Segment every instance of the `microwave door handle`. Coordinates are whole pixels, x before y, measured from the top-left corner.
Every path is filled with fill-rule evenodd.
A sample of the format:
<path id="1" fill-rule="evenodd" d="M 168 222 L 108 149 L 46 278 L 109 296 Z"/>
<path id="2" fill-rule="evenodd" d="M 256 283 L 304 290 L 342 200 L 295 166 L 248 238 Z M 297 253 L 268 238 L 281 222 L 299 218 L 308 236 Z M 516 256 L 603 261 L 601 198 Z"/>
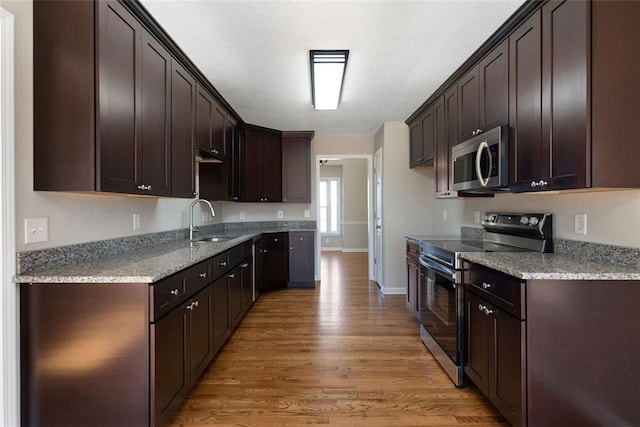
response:
<path id="1" fill-rule="evenodd" d="M 489 146 L 486 141 L 482 141 L 479 146 L 478 150 L 476 152 L 476 161 L 475 163 L 477 176 L 481 186 L 486 187 L 489 181 L 490 175 L 485 179 L 482 173 L 481 166 L 481 156 L 483 149 L 487 149 L 489 161 L 489 172 L 492 168 L 492 161 L 491 156 L 489 152 Z"/>

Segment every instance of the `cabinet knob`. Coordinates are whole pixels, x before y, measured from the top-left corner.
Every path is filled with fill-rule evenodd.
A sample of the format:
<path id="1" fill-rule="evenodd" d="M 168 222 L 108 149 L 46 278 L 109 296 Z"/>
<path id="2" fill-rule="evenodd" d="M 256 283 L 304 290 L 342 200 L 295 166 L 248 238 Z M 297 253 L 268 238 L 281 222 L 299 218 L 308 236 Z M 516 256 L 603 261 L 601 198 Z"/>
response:
<path id="1" fill-rule="evenodd" d="M 283 198 L 283 202 L 286 202 L 286 198 Z"/>
<path id="2" fill-rule="evenodd" d="M 223 266 L 227 266 L 227 262 L 225 261 L 223 261 L 218 265 Z"/>
<path id="3" fill-rule="evenodd" d="M 484 289 L 488 289 L 492 287 L 494 287 L 489 283 L 487 283 L 483 282 L 482 284 L 482 288 Z"/>
<path id="4" fill-rule="evenodd" d="M 290 247 L 290 250 L 293 250 L 293 247 Z"/>
<path id="5" fill-rule="evenodd" d="M 274 242 L 278 242 L 278 239 L 276 238 L 275 237 Z"/>
<path id="6" fill-rule="evenodd" d="M 243 268 L 247 268 L 249 264 L 247 263 L 245 263 L 240 266 Z"/>
<path id="7" fill-rule="evenodd" d="M 263 253 L 267 253 L 267 249 L 262 249 L 261 252 Z"/>
<path id="8" fill-rule="evenodd" d="M 484 313 L 485 315 L 489 315 L 494 313 L 494 310 L 489 309 L 488 307 L 481 304 L 479 304 L 478 307 L 479 311 L 485 312 Z"/>
<path id="9" fill-rule="evenodd" d="M 199 277 L 204 279 L 205 278 L 207 277 L 207 273 L 205 272 L 202 273 L 201 274 L 200 272 Z"/>
<path id="10" fill-rule="evenodd" d="M 179 295 L 179 289 L 173 289 L 175 290 L 171 290 L 170 293 L 170 294 L 175 296 Z"/>
<path id="11" fill-rule="evenodd" d="M 235 278 L 235 274 L 233 273 L 232 273 L 228 275 L 228 278 L 233 279 Z"/>

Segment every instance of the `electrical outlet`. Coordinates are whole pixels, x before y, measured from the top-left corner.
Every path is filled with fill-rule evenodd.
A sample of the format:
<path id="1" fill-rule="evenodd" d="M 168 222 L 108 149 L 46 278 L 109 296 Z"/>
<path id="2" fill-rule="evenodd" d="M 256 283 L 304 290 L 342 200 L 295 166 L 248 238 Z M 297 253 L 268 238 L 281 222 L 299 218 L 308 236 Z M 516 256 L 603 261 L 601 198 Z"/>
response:
<path id="1" fill-rule="evenodd" d="M 137 230 L 140 229 L 140 214 L 138 213 L 133 213 L 133 230 Z"/>
<path id="2" fill-rule="evenodd" d="M 448 218 L 448 214 L 446 209 L 443 209 L 442 212 L 442 219 L 446 221 Z"/>
<path id="3" fill-rule="evenodd" d="M 48 241 L 48 218 L 25 218 L 24 220 L 25 244 L 35 243 L 40 242 L 44 242 Z"/>
<path id="4" fill-rule="evenodd" d="M 282 210 L 278 210 L 277 213 L 277 218 L 280 219 L 284 218 L 284 214 Z"/>
<path id="5" fill-rule="evenodd" d="M 587 235 L 587 214 L 583 213 L 577 213 L 575 214 L 574 215 L 574 234 L 578 234 Z"/>
<path id="6" fill-rule="evenodd" d="M 474 214 L 474 221 L 476 224 L 480 223 L 480 211 L 475 211 Z"/>
<path id="7" fill-rule="evenodd" d="M 239 216 L 240 219 L 243 220 L 244 220 L 246 216 L 245 211 L 240 211 Z"/>
<path id="8" fill-rule="evenodd" d="M 310 216 L 310 210 L 306 209 L 305 211 L 304 209 L 304 216 L 305 218 L 309 218 Z"/>

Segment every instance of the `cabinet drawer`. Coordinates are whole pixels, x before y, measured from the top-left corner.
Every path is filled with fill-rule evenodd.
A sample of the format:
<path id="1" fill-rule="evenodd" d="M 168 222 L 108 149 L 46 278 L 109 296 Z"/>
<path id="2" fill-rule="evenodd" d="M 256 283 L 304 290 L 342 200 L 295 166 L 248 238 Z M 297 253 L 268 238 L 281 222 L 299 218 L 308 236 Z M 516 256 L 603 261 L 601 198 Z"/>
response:
<path id="1" fill-rule="evenodd" d="M 268 248 L 286 248 L 288 244 L 287 239 L 289 233 L 268 233 L 263 235 L 263 247 Z"/>
<path id="2" fill-rule="evenodd" d="M 185 277 L 183 271 L 153 284 L 149 286 L 150 320 L 153 321 L 159 318 L 188 297 Z"/>
<path id="3" fill-rule="evenodd" d="M 213 258 L 212 273 L 213 271 L 213 280 L 216 280 L 224 274 L 230 269 L 229 262 L 229 251 L 224 252 L 224 253 L 217 255 Z"/>
<path id="4" fill-rule="evenodd" d="M 237 246 L 225 252 L 228 254 L 228 259 L 229 263 L 228 264 L 229 268 L 232 268 L 236 266 L 244 259 L 243 254 L 243 247 L 241 246 Z"/>
<path id="5" fill-rule="evenodd" d="M 418 261 L 419 253 L 419 247 L 418 243 L 407 239 L 406 244 L 406 253 L 407 257 L 417 262 Z"/>
<path id="6" fill-rule="evenodd" d="M 190 295 L 192 295 L 213 281 L 212 272 L 211 261 L 207 260 L 187 269 L 184 273 L 186 285 L 186 292 Z"/>
<path id="7" fill-rule="evenodd" d="M 478 265 L 465 263 L 469 268 L 465 273 L 465 278 L 464 283 L 470 291 L 479 295 L 498 306 L 521 319 L 525 319 L 525 281 Z"/>
<path id="8" fill-rule="evenodd" d="M 289 232 L 289 245 L 295 248 L 312 247 L 314 240 L 314 232 Z"/>

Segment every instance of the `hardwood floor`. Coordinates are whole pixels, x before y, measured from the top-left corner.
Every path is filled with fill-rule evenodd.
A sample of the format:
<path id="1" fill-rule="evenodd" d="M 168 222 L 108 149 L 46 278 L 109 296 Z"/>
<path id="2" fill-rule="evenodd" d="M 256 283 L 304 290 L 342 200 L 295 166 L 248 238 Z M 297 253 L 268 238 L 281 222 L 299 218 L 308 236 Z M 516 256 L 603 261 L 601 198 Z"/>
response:
<path id="1" fill-rule="evenodd" d="M 314 289 L 289 289 L 262 295 L 190 395 L 172 418 L 171 425 L 300 426 L 310 424 L 322 424 L 335 426 L 507 426 L 506 422 L 474 386 L 457 390 L 420 340 L 417 325 L 406 309 L 403 295 L 383 296 L 367 276 L 367 254 L 355 253 L 325 252 L 322 257 L 322 283 Z"/>

